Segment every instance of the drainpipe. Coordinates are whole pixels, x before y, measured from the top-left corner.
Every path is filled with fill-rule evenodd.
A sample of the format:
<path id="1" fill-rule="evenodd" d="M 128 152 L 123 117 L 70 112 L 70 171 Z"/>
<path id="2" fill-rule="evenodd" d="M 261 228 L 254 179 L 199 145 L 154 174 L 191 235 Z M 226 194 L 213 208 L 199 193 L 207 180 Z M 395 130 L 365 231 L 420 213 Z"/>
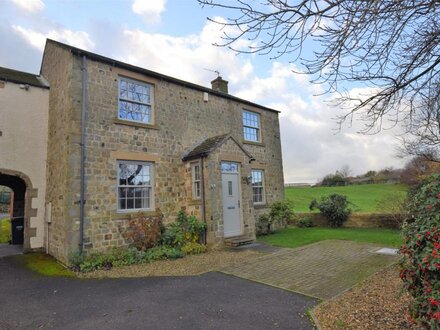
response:
<path id="1" fill-rule="evenodd" d="M 202 220 L 205 224 L 206 225 L 206 219 L 205 202 L 206 201 L 205 194 L 205 187 L 204 168 L 204 159 L 205 158 L 201 157 L 201 177 L 202 185 L 201 183 L 202 189 L 202 206 L 201 204 L 202 210 Z M 206 244 L 207 237 L 207 226 L 205 226 L 205 228 L 203 234 L 203 243 Z"/>
<path id="2" fill-rule="evenodd" d="M 84 211 L 85 197 L 85 159 L 86 155 L 85 144 L 86 117 L 87 103 L 87 62 L 86 64 L 87 59 L 85 55 L 83 55 L 82 60 L 82 101 L 81 124 L 81 144 L 80 175 L 80 225 L 79 232 L 80 230 L 79 252 L 82 256 L 83 251 L 84 241 Z"/>

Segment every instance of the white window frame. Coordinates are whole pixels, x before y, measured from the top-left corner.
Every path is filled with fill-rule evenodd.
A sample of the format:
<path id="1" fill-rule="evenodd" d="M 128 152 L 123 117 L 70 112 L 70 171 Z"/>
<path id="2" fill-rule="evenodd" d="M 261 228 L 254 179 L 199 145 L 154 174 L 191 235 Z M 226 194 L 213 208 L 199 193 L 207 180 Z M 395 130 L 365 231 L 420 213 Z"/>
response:
<path id="1" fill-rule="evenodd" d="M 242 116 L 243 134 L 243 138 L 245 141 L 252 142 L 261 142 L 261 124 L 260 115 L 259 113 L 246 110 L 243 110 Z M 255 116 L 256 118 L 257 126 L 252 126 L 248 124 L 250 123 L 245 123 L 245 115 Z M 246 138 L 246 129 L 255 130 L 256 132 L 256 140 Z"/>
<path id="2" fill-rule="evenodd" d="M 201 175 L 201 164 L 198 162 L 196 162 L 191 164 L 192 180 L 192 196 L 194 200 L 198 200 L 201 199 L 202 190 Z M 198 169 L 198 173 L 197 172 L 197 167 Z M 198 177 L 197 178 L 197 173 L 198 175 Z"/>
<path id="3" fill-rule="evenodd" d="M 121 120 L 150 125 L 154 125 L 154 85 L 149 83 L 129 78 L 123 76 L 119 76 L 118 81 L 118 111 L 117 118 Z M 129 98 L 121 97 L 121 81 L 125 81 L 128 83 L 134 84 L 145 87 L 149 88 L 150 94 L 149 96 L 150 102 L 143 102 Z M 149 107 L 149 120 L 145 121 L 121 117 L 120 111 L 121 107 L 121 102 L 125 102 L 131 104 Z"/>
<path id="4" fill-rule="evenodd" d="M 253 169 L 251 170 L 252 184 L 252 200 L 254 205 L 263 205 L 266 203 L 265 194 L 265 179 L 264 170 L 260 169 Z M 254 185 L 254 173 L 258 173 L 256 172 L 260 173 L 261 177 L 261 185 Z M 262 191 L 261 196 L 261 201 L 255 201 L 255 195 L 256 197 L 255 190 L 256 188 L 261 190 Z"/>
<path id="5" fill-rule="evenodd" d="M 131 161 L 123 160 L 118 160 L 117 163 L 117 213 L 125 213 L 143 211 L 150 211 L 154 210 L 154 163 L 150 162 L 130 160 Z M 137 185 L 120 185 L 120 173 L 119 169 L 121 164 L 149 166 L 149 175 L 150 179 L 149 184 Z M 125 195 L 126 203 L 126 208 L 122 208 L 120 203 L 121 199 L 120 190 L 122 188 L 138 188 L 142 189 L 149 188 L 149 207 L 143 207 L 137 208 L 135 207 L 131 208 L 127 208 L 127 194 Z M 133 207 L 135 204 L 136 195 L 133 199 Z"/>

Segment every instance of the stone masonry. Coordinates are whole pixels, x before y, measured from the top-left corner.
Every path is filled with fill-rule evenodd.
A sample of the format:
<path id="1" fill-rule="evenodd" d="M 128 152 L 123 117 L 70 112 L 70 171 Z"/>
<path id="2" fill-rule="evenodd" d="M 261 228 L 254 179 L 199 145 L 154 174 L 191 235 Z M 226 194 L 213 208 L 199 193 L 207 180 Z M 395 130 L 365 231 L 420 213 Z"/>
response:
<path id="1" fill-rule="evenodd" d="M 150 75 L 148 71 L 100 58 L 94 54 L 83 52 L 87 59 L 87 88 L 85 232 L 85 248 L 89 251 L 103 251 L 112 247 L 124 247 L 129 243 L 121 236 L 121 229 L 127 224 L 130 213 L 117 213 L 117 160 L 149 161 L 153 163 L 154 179 L 153 193 L 155 210 L 146 214 L 151 217 L 163 216 L 165 223 L 173 221 L 178 211 L 182 208 L 201 219 L 201 200 L 192 200 L 191 177 L 191 163 L 198 160 L 183 162 L 181 157 L 200 142 L 210 137 L 229 133 L 233 138 L 224 143 L 204 160 L 206 207 L 206 219 L 208 226 L 208 244 L 221 243 L 223 235 L 222 203 L 220 161 L 234 161 L 240 164 L 243 236 L 255 237 L 255 217 L 262 212 L 274 201 L 284 198 L 282 162 L 278 112 L 201 87 L 179 81 L 173 78 Z M 81 60 L 80 51 L 69 46 L 48 40 L 43 56 L 42 75 L 49 81 L 51 88 L 49 117 L 49 139 L 47 202 L 52 202 L 52 223 L 49 229 L 49 252 L 60 259 L 66 262 L 70 254 L 78 250 L 79 234 L 80 148 L 81 118 Z M 154 85 L 153 121 L 152 125 L 123 121 L 118 118 L 118 79 L 120 75 Z M 243 109 L 260 114 L 261 143 L 249 143 L 243 140 L 242 116 Z M 266 204 L 255 209 L 252 203 L 252 187 L 246 180 L 252 168 L 264 170 Z M 255 160 L 251 162 L 234 140 L 244 147 Z M 208 102 L 203 98 L 208 92 Z"/>

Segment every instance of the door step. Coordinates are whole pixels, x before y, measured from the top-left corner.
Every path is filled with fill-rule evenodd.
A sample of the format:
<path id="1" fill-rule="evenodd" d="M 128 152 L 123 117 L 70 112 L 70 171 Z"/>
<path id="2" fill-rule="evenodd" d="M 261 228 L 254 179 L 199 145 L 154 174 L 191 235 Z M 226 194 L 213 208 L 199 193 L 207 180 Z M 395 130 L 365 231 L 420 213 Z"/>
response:
<path id="1" fill-rule="evenodd" d="M 254 239 L 246 237 L 240 236 L 238 237 L 236 237 L 226 238 L 224 241 L 225 246 L 230 247 L 238 247 L 240 246 L 252 244 L 254 241 Z"/>

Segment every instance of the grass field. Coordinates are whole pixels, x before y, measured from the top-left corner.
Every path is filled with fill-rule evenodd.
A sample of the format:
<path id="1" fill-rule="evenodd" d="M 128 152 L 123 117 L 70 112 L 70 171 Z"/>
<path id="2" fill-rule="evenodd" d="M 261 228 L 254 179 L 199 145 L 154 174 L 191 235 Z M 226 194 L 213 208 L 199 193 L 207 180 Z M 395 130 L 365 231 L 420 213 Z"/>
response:
<path id="1" fill-rule="evenodd" d="M 8 243 L 11 238 L 11 224 L 9 220 L 10 219 L 0 219 L 0 243 Z"/>
<path id="2" fill-rule="evenodd" d="M 330 239 L 347 240 L 359 242 L 365 242 L 377 244 L 386 247 L 400 247 L 403 241 L 399 231 L 397 230 L 384 229 L 350 228 L 321 228 L 317 227 L 311 228 L 304 228 L 291 227 L 277 231 L 275 234 L 266 236 L 260 236 L 257 240 L 276 246 L 294 248 L 321 241 Z"/>
<path id="3" fill-rule="evenodd" d="M 366 184 L 364 185 L 356 185 L 336 187 L 289 187 L 285 189 L 285 198 L 293 203 L 293 209 L 297 212 L 309 212 L 309 206 L 311 201 L 315 198 L 319 200 L 321 197 L 335 193 L 346 195 L 349 201 L 355 205 L 350 206 L 354 212 L 363 212 L 367 213 L 378 212 L 383 212 L 378 205 L 379 201 L 389 198 L 389 196 L 399 196 L 403 198 L 406 196 L 407 186 L 400 184 Z"/>

